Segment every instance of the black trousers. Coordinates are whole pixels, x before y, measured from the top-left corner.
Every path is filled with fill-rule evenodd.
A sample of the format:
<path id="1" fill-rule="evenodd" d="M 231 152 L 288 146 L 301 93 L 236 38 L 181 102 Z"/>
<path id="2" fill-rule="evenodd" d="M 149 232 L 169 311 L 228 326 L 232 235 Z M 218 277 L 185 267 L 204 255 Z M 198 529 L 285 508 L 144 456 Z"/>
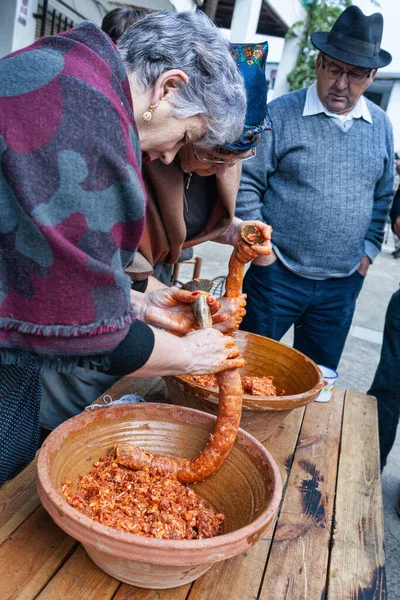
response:
<path id="1" fill-rule="evenodd" d="M 343 278 L 332 278 L 324 280 L 306 279 L 288 270 L 280 261 L 278 260 L 268 266 L 258 266 L 253 264 L 246 273 L 243 290 L 247 295 L 246 315 L 241 323 L 241 329 L 271 338 L 279 341 L 292 325 L 295 325 L 294 348 L 304 353 L 318 364 L 336 369 L 340 359 L 351 324 L 357 298 L 362 286 L 364 279 L 357 271 L 350 276 Z"/>
<path id="2" fill-rule="evenodd" d="M 397 427 L 400 415 L 400 290 L 393 294 L 388 306 L 385 321 L 384 335 L 380 361 L 371 387 L 368 394 L 376 397 L 378 402 L 379 436 L 381 460 L 381 469 L 385 466 L 387 458 L 395 440 Z"/>

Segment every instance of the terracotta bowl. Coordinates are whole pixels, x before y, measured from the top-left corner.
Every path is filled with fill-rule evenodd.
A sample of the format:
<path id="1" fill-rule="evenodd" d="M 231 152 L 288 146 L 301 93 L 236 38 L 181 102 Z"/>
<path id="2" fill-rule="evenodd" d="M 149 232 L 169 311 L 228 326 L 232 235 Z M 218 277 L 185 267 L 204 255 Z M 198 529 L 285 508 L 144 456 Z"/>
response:
<path id="1" fill-rule="evenodd" d="M 238 345 L 241 349 L 247 365 L 241 370 L 241 375 L 252 376 L 273 376 L 278 395 L 270 397 L 257 397 L 246 394 L 243 397 L 243 408 L 240 426 L 262 442 L 266 441 L 275 431 L 284 418 L 295 408 L 301 407 L 313 401 L 321 392 L 323 385 L 323 374 L 314 362 L 302 353 L 281 343 L 265 337 L 243 331 L 237 331 L 234 336 Z M 217 415 L 218 407 L 218 391 L 213 388 L 208 388 L 190 381 L 189 375 L 176 377 L 165 377 L 171 400 L 174 404 L 193 408 Z"/>
<path id="2" fill-rule="evenodd" d="M 72 418 L 57 428 L 45 441 L 38 455 L 38 491 L 42 504 L 59 527 L 83 544 L 88 554 L 99 567 L 116 579 L 139 587 L 161 589 L 181 586 L 198 578 L 216 562 L 244 552 L 256 542 L 273 521 L 281 499 L 282 485 L 278 467 L 271 456 L 258 441 L 240 429 L 233 451 L 220 469 L 211 477 L 195 486 L 195 491 L 226 517 L 222 534 L 214 538 L 199 540 L 160 540 L 135 535 L 105 526 L 88 518 L 70 506 L 62 496 L 61 485 L 65 480 L 72 481 L 74 490 L 79 476 L 89 472 L 95 460 L 109 451 L 117 441 L 128 440 L 152 452 L 192 458 L 204 447 L 214 426 L 215 417 L 195 410 L 168 405 L 167 404 L 122 405 L 95 409 Z"/>

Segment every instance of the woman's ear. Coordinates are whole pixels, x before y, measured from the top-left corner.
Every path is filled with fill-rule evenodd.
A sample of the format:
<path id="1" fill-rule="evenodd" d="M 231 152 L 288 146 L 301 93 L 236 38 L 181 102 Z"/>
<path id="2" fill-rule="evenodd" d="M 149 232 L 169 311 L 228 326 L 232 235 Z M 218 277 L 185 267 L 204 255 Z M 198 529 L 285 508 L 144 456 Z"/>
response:
<path id="1" fill-rule="evenodd" d="M 155 104 L 167 98 L 169 94 L 175 93 L 177 89 L 189 83 L 189 78 L 183 70 L 173 69 L 163 73 L 158 78 L 153 89 L 151 104 Z"/>

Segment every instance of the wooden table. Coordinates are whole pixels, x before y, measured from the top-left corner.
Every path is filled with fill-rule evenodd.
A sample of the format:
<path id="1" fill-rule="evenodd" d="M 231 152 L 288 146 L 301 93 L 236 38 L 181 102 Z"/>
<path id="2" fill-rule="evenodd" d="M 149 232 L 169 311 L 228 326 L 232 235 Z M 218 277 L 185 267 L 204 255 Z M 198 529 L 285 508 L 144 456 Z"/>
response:
<path id="1" fill-rule="evenodd" d="M 145 590 L 122 584 L 104 573 L 92 563 L 81 546 L 55 525 L 40 504 L 35 489 L 35 462 L 28 466 L 18 477 L 4 485 L 0 492 L 0 599 L 80 600 L 302 600 L 344 599 L 355 600 L 382 600 L 386 598 L 386 586 L 384 562 L 382 504 L 378 446 L 376 402 L 374 398 L 362 394 L 336 389 L 332 400 L 326 404 L 315 403 L 291 413 L 266 445 L 279 465 L 284 485 L 284 494 L 277 522 L 247 553 L 216 564 L 209 572 L 192 584 L 170 590 Z M 124 378 L 109 391 L 114 400 L 126 393 L 136 392 L 150 400 L 165 401 L 166 390 L 162 380 Z"/>

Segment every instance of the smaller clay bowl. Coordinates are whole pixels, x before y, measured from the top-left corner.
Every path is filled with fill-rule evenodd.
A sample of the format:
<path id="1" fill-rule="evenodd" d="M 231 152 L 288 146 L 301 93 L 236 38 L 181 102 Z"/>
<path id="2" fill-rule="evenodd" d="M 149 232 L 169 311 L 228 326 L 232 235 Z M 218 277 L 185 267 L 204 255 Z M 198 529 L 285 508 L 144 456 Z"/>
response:
<path id="1" fill-rule="evenodd" d="M 56 429 L 45 441 L 38 455 L 38 490 L 41 502 L 58 526 L 82 544 L 93 561 L 110 576 L 129 584 L 150 589 L 162 589 L 180 586 L 197 579 L 216 562 L 244 552 L 257 541 L 273 521 L 281 499 L 282 485 L 278 467 L 271 456 L 258 441 L 241 429 L 231 454 L 218 471 L 212 476 L 195 486 L 195 491 L 226 517 L 222 536 L 200 540 L 161 540 L 139 536 L 105 526 L 88 518 L 70 506 L 62 495 L 61 484 L 68 479 L 75 486 L 79 476 L 89 472 L 95 460 L 109 451 L 119 441 L 130 441 L 152 452 L 192 458 L 205 446 L 214 427 L 215 417 L 192 409 L 160 404 L 142 404 L 107 407 L 83 413 L 67 421 Z"/>
<path id="2" fill-rule="evenodd" d="M 304 354 L 272 339 L 243 331 L 236 331 L 234 337 L 246 361 L 246 365 L 241 371 L 241 375 L 250 376 L 273 376 L 278 395 L 259 397 L 244 394 L 242 414 L 240 426 L 263 442 L 273 435 L 281 422 L 293 409 L 304 406 L 316 399 L 323 388 L 323 374 L 315 363 Z M 218 413 L 218 391 L 195 383 L 187 376 L 165 377 L 171 401 L 176 404 L 193 408 L 213 414 Z M 280 395 L 283 389 L 285 394 Z"/>

